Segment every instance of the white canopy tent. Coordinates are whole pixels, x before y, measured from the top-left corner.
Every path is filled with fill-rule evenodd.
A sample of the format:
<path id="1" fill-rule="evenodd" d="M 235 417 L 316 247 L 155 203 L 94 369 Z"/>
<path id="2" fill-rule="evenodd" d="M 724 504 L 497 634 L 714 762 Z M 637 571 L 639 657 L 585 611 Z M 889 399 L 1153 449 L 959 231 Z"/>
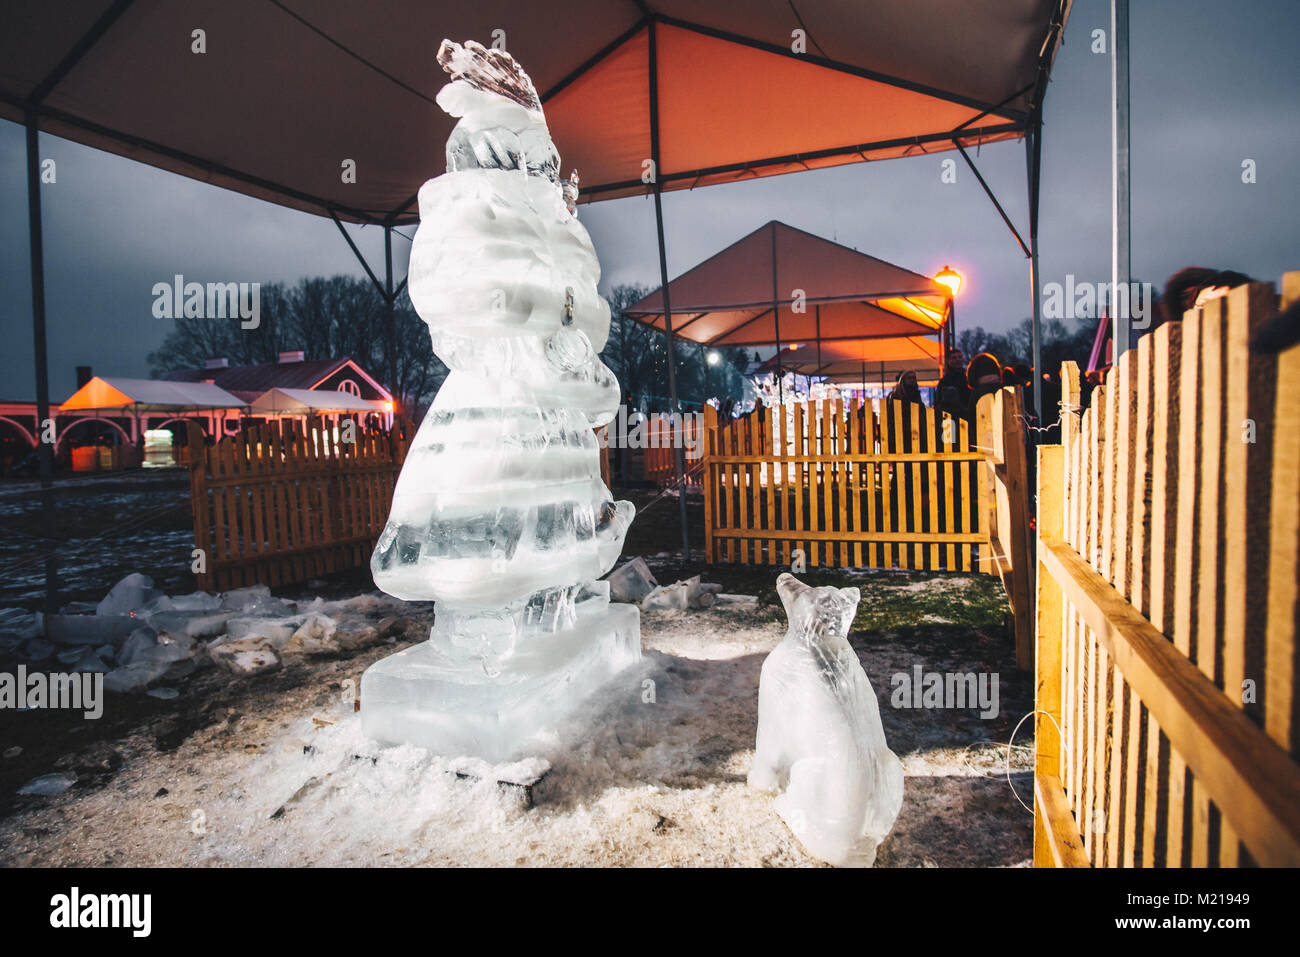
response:
<path id="1" fill-rule="evenodd" d="M 212 384 L 97 376 L 92 378 L 60 406 L 60 411 L 114 411 L 126 413 L 198 410 L 247 409 L 248 404 L 226 391 Z"/>
<path id="2" fill-rule="evenodd" d="M 259 396 L 250 406 L 252 415 L 277 416 L 302 416 L 324 413 L 330 414 L 371 413 L 388 414 L 391 410 L 384 401 L 364 399 L 348 392 L 339 391 L 286 388 L 274 388 Z"/>

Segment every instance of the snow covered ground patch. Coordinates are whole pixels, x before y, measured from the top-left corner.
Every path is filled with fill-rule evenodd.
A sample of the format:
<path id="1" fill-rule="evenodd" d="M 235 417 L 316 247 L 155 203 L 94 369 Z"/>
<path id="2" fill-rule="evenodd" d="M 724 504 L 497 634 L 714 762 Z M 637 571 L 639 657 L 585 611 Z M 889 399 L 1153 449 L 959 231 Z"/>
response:
<path id="1" fill-rule="evenodd" d="M 97 787 L 75 787 L 58 796 L 25 798 L 0 823 L 0 864 L 237 866 L 246 865 L 727 866 L 815 866 L 772 809 L 771 796 L 752 791 L 744 782 L 753 754 L 759 672 L 763 659 L 784 635 L 785 621 L 776 608 L 656 613 L 643 616 L 644 659 L 587 703 L 542 751 L 551 771 L 535 786 L 531 808 L 521 788 L 499 786 L 494 777 L 458 778 L 456 763 L 411 747 L 382 749 L 363 739 L 352 701 L 362 669 L 395 647 L 373 648 L 347 659 L 306 659 L 284 672 L 221 685 L 224 708 L 182 698 L 165 704 L 202 717 L 178 745 L 162 749 L 143 731 L 115 744 L 123 757 L 122 768 Z M 886 734 L 906 770 L 903 811 L 881 849 L 876 866 L 1019 866 L 1029 862 L 1032 818 L 1015 803 L 998 760 L 1013 710 L 1027 708 L 1032 689 L 1010 686 L 1010 649 L 980 633 L 929 625 L 912 631 L 855 633 L 851 637 L 879 697 Z M 891 709 L 889 675 L 915 663 L 934 670 L 1003 668 L 1003 719 L 985 723 L 973 713 Z M 1030 766 L 1017 750 L 1012 770 Z"/>

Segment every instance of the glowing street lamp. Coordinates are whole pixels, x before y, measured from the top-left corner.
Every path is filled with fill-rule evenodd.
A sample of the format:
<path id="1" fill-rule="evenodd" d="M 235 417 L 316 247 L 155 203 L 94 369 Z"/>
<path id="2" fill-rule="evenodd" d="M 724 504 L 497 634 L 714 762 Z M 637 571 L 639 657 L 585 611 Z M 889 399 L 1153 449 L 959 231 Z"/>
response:
<path id="1" fill-rule="evenodd" d="M 963 283 L 963 276 L 946 264 L 933 278 L 936 282 L 948 288 L 950 292 L 949 298 L 948 321 L 945 334 L 940 336 L 946 351 L 955 341 L 955 299 Z"/>
<path id="2" fill-rule="evenodd" d="M 951 296 L 955 297 L 958 293 L 963 283 L 963 277 L 949 266 L 945 265 L 934 277 L 935 281 L 947 287 L 950 291 Z"/>
<path id="3" fill-rule="evenodd" d="M 721 356 L 719 352 L 715 350 L 710 350 L 707 355 L 707 362 L 710 366 L 717 365 L 721 360 Z"/>

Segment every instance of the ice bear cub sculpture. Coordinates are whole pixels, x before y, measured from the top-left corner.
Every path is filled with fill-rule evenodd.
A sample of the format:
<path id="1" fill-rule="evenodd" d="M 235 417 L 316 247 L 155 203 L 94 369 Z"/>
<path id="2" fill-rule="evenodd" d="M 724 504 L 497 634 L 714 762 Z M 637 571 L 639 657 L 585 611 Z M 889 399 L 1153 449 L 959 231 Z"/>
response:
<path id="1" fill-rule="evenodd" d="M 781 790 L 774 803 L 779 814 L 810 855 L 833 865 L 871 867 L 878 847 L 891 829 L 901 808 L 903 788 L 902 764 L 887 746 L 874 690 L 846 637 L 861 597 L 857 588 L 810 587 L 786 572 L 779 577 L 776 586 L 789 620 L 788 634 L 763 663 L 760 680 L 756 753 L 747 783 L 763 791 Z"/>

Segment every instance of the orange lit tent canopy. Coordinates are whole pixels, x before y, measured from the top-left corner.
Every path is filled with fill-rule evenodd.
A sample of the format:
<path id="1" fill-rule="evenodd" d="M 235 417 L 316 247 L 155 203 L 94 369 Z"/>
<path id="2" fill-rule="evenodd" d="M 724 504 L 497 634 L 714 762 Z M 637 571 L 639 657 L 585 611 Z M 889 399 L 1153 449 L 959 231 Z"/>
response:
<path id="1" fill-rule="evenodd" d="M 938 365 L 939 344 L 923 337 L 940 336 L 951 316 L 950 291 L 935 280 L 774 220 L 669 282 L 673 335 L 707 346 L 777 346 L 780 368 L 790 371 L 785 356 L 798 360 L 800 374 L 827 375 L 817 357 L 838 354 L 871 363 L 907 361 L 919 366 Z M 663 293 L 658 289 L 624 311 L 625 315 L 661 329 L 665 327 Z M 826 352 L 830 345 L 840 346 L 838 353 Z"/>
<path id="2" fill-rule="evenodd" d="M 161 411 L 212 409 L 247 409 L 247 404 L 232 394 L 212 384 L 137 379 L 114 377 L 108 378 L 96 376 L 92 378 L 60 406 L 61 411 L 118 411 L 127 413 Z"/>
<path id="3" fill-rule="evenodd" d="M 1023 136 L 1033 127 L 1070 0 L 744 0 L 569 0 L 565 2 L 382 0 L 365 3 L 328 3 L 311 0 L 202 0 L 181 4 L 152 0 L 7 0 L 0 42 L 0 116 L 19 122 L 33 118 L 44 131 L 280 204 L 352 222 L 413 223 L 415 193 L 422 182 L 442 170 L 444 147 L 453 122 L 433 101 L 446 76 L 433 59 L 440 39 L 501 41 L 533 77 L 566 168 L 578 168 L 585 200 L 651 192 L 646 161 L 657 162 L 657 183 L 670 190 L 847 163 L 932 152 Z M 340 175 L 345 160 L 355 162 L 355 178 Z"/>
<path id="4" fill-rule="evenodd" d="M 782 371 L 820 378 L 838 384 L 869 386 L 892 386 L 901 372 L 909 370 L 916 372 L 921 386 L 933 385 L 938 381 L 942 360 L 942 345 L 933 339 L 916 336 L 906 336 L 880 340 L 864 339 L 824 342 L 819 349 L 811 343 L 783 348 L 779 358 Z M 765 371 L 776 370 L 777 360 L 776 355 L 759 368 Z"/>

